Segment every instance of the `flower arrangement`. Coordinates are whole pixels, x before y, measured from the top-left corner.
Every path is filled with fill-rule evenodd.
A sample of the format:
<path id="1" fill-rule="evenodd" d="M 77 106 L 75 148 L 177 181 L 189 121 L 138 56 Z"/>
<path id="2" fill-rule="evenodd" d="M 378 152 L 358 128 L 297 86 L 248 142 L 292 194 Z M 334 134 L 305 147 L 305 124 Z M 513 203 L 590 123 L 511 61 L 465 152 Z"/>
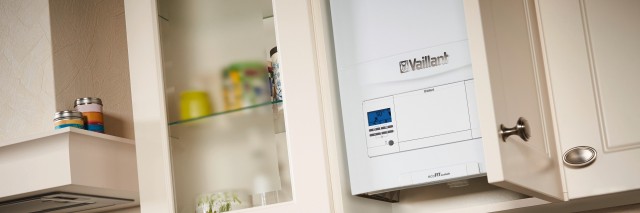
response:
<path id="1" fill-rule="evenodd" d="M 231 211 L 233 207 L 237 206 L 242 204 L 236 193 L 230 192 L 219 192 L 221 193 L 204 194 L 199 196 L 197 200 L 197 204 L 196 213 L 218 213 Z"/>

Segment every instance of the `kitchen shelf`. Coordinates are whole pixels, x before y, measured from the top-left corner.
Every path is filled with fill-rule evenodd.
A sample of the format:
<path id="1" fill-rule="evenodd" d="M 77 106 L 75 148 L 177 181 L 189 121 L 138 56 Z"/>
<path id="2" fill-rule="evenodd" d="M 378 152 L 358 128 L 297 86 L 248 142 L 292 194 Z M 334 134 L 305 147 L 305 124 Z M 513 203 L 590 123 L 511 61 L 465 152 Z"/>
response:
<path id="1" fill-rule="evenodd" d="M 128 203 L 101 208 L 101 210 L 115 209 L 138 205 L 138 187 L 135 144 L 133 140 L 75 128 L 68 127 L 12 140 L 0 142 L 0 171 L 4 171 L 0 178 L 1 187 L 0 194 L 0 203 L 37 195 L 59 192 L 117 198 L 130 201 Z"/>
<path id="2" fill-rule="evenodd" d="M 169 123 L 169 126 L 177 125 L 182 124 L 189 123 L 194 121 L 212 118 L 214 117 L 228 114 L 241 111 L 245 111 L 265 106 L 281 104 L 284 101 L 280 100 L 276 100 L 278 101 L 274 101 L 262 103 L 254 105 L 236 109 L 219 112 L 214 113 L 207 115 L 195 118 L 183 120 L 174 121 Z"/>

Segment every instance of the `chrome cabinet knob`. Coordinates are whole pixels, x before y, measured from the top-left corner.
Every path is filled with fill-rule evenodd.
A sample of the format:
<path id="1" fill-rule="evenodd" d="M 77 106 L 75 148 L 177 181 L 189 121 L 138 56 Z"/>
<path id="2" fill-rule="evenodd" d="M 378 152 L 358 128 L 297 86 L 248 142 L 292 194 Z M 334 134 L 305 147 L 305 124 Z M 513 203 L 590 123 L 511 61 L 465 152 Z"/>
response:
<path id="1" fill-rule="evenodd" d="M 578 146 L 570 149 L 565 152 L 563 156 L 563 161 L 565 165 L 573 167 L 582 167 L 587 166 L 594 162 L 597 156 L 597 152 L 594 148 L 587 146 Z"/>
<path id="2" fill-rule="evenodd" d="M 516 126 L 511 128 L 506 128 L 502 123 L 500 126 L 500 132 L 499 132 L 502 138 L 503 142 L 506 142 L 506 139 L 511 136 L 515 135 L 519 136 L 522 140 L 527 141 L 531 136 L 530 129 L 528 121 L 524 118 L 520 117 L 517 122 Z"/>

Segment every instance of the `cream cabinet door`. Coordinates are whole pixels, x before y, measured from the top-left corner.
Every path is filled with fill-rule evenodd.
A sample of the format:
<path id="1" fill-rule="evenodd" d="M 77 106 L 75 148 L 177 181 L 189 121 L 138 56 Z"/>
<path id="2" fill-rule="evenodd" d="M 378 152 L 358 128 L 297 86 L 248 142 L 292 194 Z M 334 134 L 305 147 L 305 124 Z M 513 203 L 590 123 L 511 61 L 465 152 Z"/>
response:
<path id="1" fill-rule="evenodd" d="M 640 189 L 640 134 L 638 134 L 640 119 L 640 63 L 640 0 L 573 0 L 569 1 L 539 0 L 538 5 L 546 65 L 549 74 L 556 125 L 561 146 L 559 151 L 563 153 L 576 146 L 588 146 L 594 148 L 597 153 L 595 161 L 590 165 L 582 167 L 564 166 L 568 197 L 572 199 L 618 192 Z"/>
<path id="2" fill-rule="evenodd" d="M 640 120 L 640 83 L 640 74 L 637 62 L 640 56 L 640 1 L 630 0 L 575 0 L 569 1 L 535 0 L 467 0 L 465 3 L 478 100 L 478 105 L 487 163 L 487 174 L 490 182 L 502 187 L 550 201 L 575 199 L 640 189 L 640 170 L 636 165 L 640 160 L 640 135 L 636 134 Z M 530 139 L 526 141 L 516 135 L 502 140 L 500 126 L 511 127 L 519 117 L 526 118 Z M 575 147 L 592 148 L 594 159 L 582 165 L 565 157 L 565 153 Z"/>
<path id="3" fill-rule="evenodd" d="M 552 115 L 546 81 L 547 76 L 544 69 L 534 2 L 525 0 L 466 0 L 465 9 L 474 76 L 476 83 L 476 90 L 481 131 L 483 139 L 488 181 L 495 185 L 532 196 L 551 201 L 565 200 L 558 148 L 553 129 Z M 504 139 L 500 133 L 503 128 L 515 127 L 520 117 L 527 121 L 517 125 L 523 128 L 516 134 Z"/>
<path id="4" fill-rule="evenodd" d="M 237 212 L 262 212 L 266 213 L 297 212 L 331 212 L 332 208 L 325 143 L 315 48 L 310 1 L 300 0 L 273 0 L 275 25 L 278 42 L 278 50 L 282 69 L 289 71 L 282 74 L 285 98 L 284 105 L 284 119 L 286 123 L 286 138 L 288 149 L 285 153 L 288 159 L 292 200 L 269 205 L 238 210 Z M 158 20 L 166 17 L 158 17 L 157 0 L 125 0 L 126 25 L 135 126 L 137 161 L 139 178 L 141 211 L 150 213 L 179 212 L 194 212 L 181 210 L 180 206 L 196 205 L 196 196 L 190 197 L 182 203 L 179 196 L 181 187 L 176 185 L 176 179 L 186 174 L 175 172 L 188 166 L 175 161 L 176 151 L 169 137 L 168 114 L 165 85 L 167 76 L 163 69 L 162 55 L 170 52 L 170 48 L 162 47 Z M 199 0 L 185 1 L 181 0 L 173 2 L 212 2 L 208 0 Z M 223 11 L 229 14 L 243 10 Z M 240 171 L 244 164 L 235 165 Z M 210 168 L 205 166 L 203 170 Z"/>

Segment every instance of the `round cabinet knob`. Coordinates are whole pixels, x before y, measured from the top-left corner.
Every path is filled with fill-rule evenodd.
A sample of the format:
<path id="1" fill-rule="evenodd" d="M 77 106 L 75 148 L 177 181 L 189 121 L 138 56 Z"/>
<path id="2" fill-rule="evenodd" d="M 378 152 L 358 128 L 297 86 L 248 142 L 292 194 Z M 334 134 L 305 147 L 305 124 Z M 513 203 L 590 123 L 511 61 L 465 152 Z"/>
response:
<path id="1" fill-rule="evenodd" d="M 578 146 L 570 149 L 565 152 L 563 156 L 563 161 L 565 165 L 573 167 L 584 167 L 589 165 L 594 162 L 597 156 L 597 152 L 594 148 L 587 146 Z"/>
<path id="2" fill-rule="evenodd" d="M 528 121 L 524 118 L 520 117 L 517 122 L 516 126 L 511 128 L 506 128 L 502 123 L 500 126 L 500 132 L 499 132 L 503 140 L 505 143 L 507 138 L 513 135 L 516 135 L 526 142 L 531 136 L 530 129 Z"/>

